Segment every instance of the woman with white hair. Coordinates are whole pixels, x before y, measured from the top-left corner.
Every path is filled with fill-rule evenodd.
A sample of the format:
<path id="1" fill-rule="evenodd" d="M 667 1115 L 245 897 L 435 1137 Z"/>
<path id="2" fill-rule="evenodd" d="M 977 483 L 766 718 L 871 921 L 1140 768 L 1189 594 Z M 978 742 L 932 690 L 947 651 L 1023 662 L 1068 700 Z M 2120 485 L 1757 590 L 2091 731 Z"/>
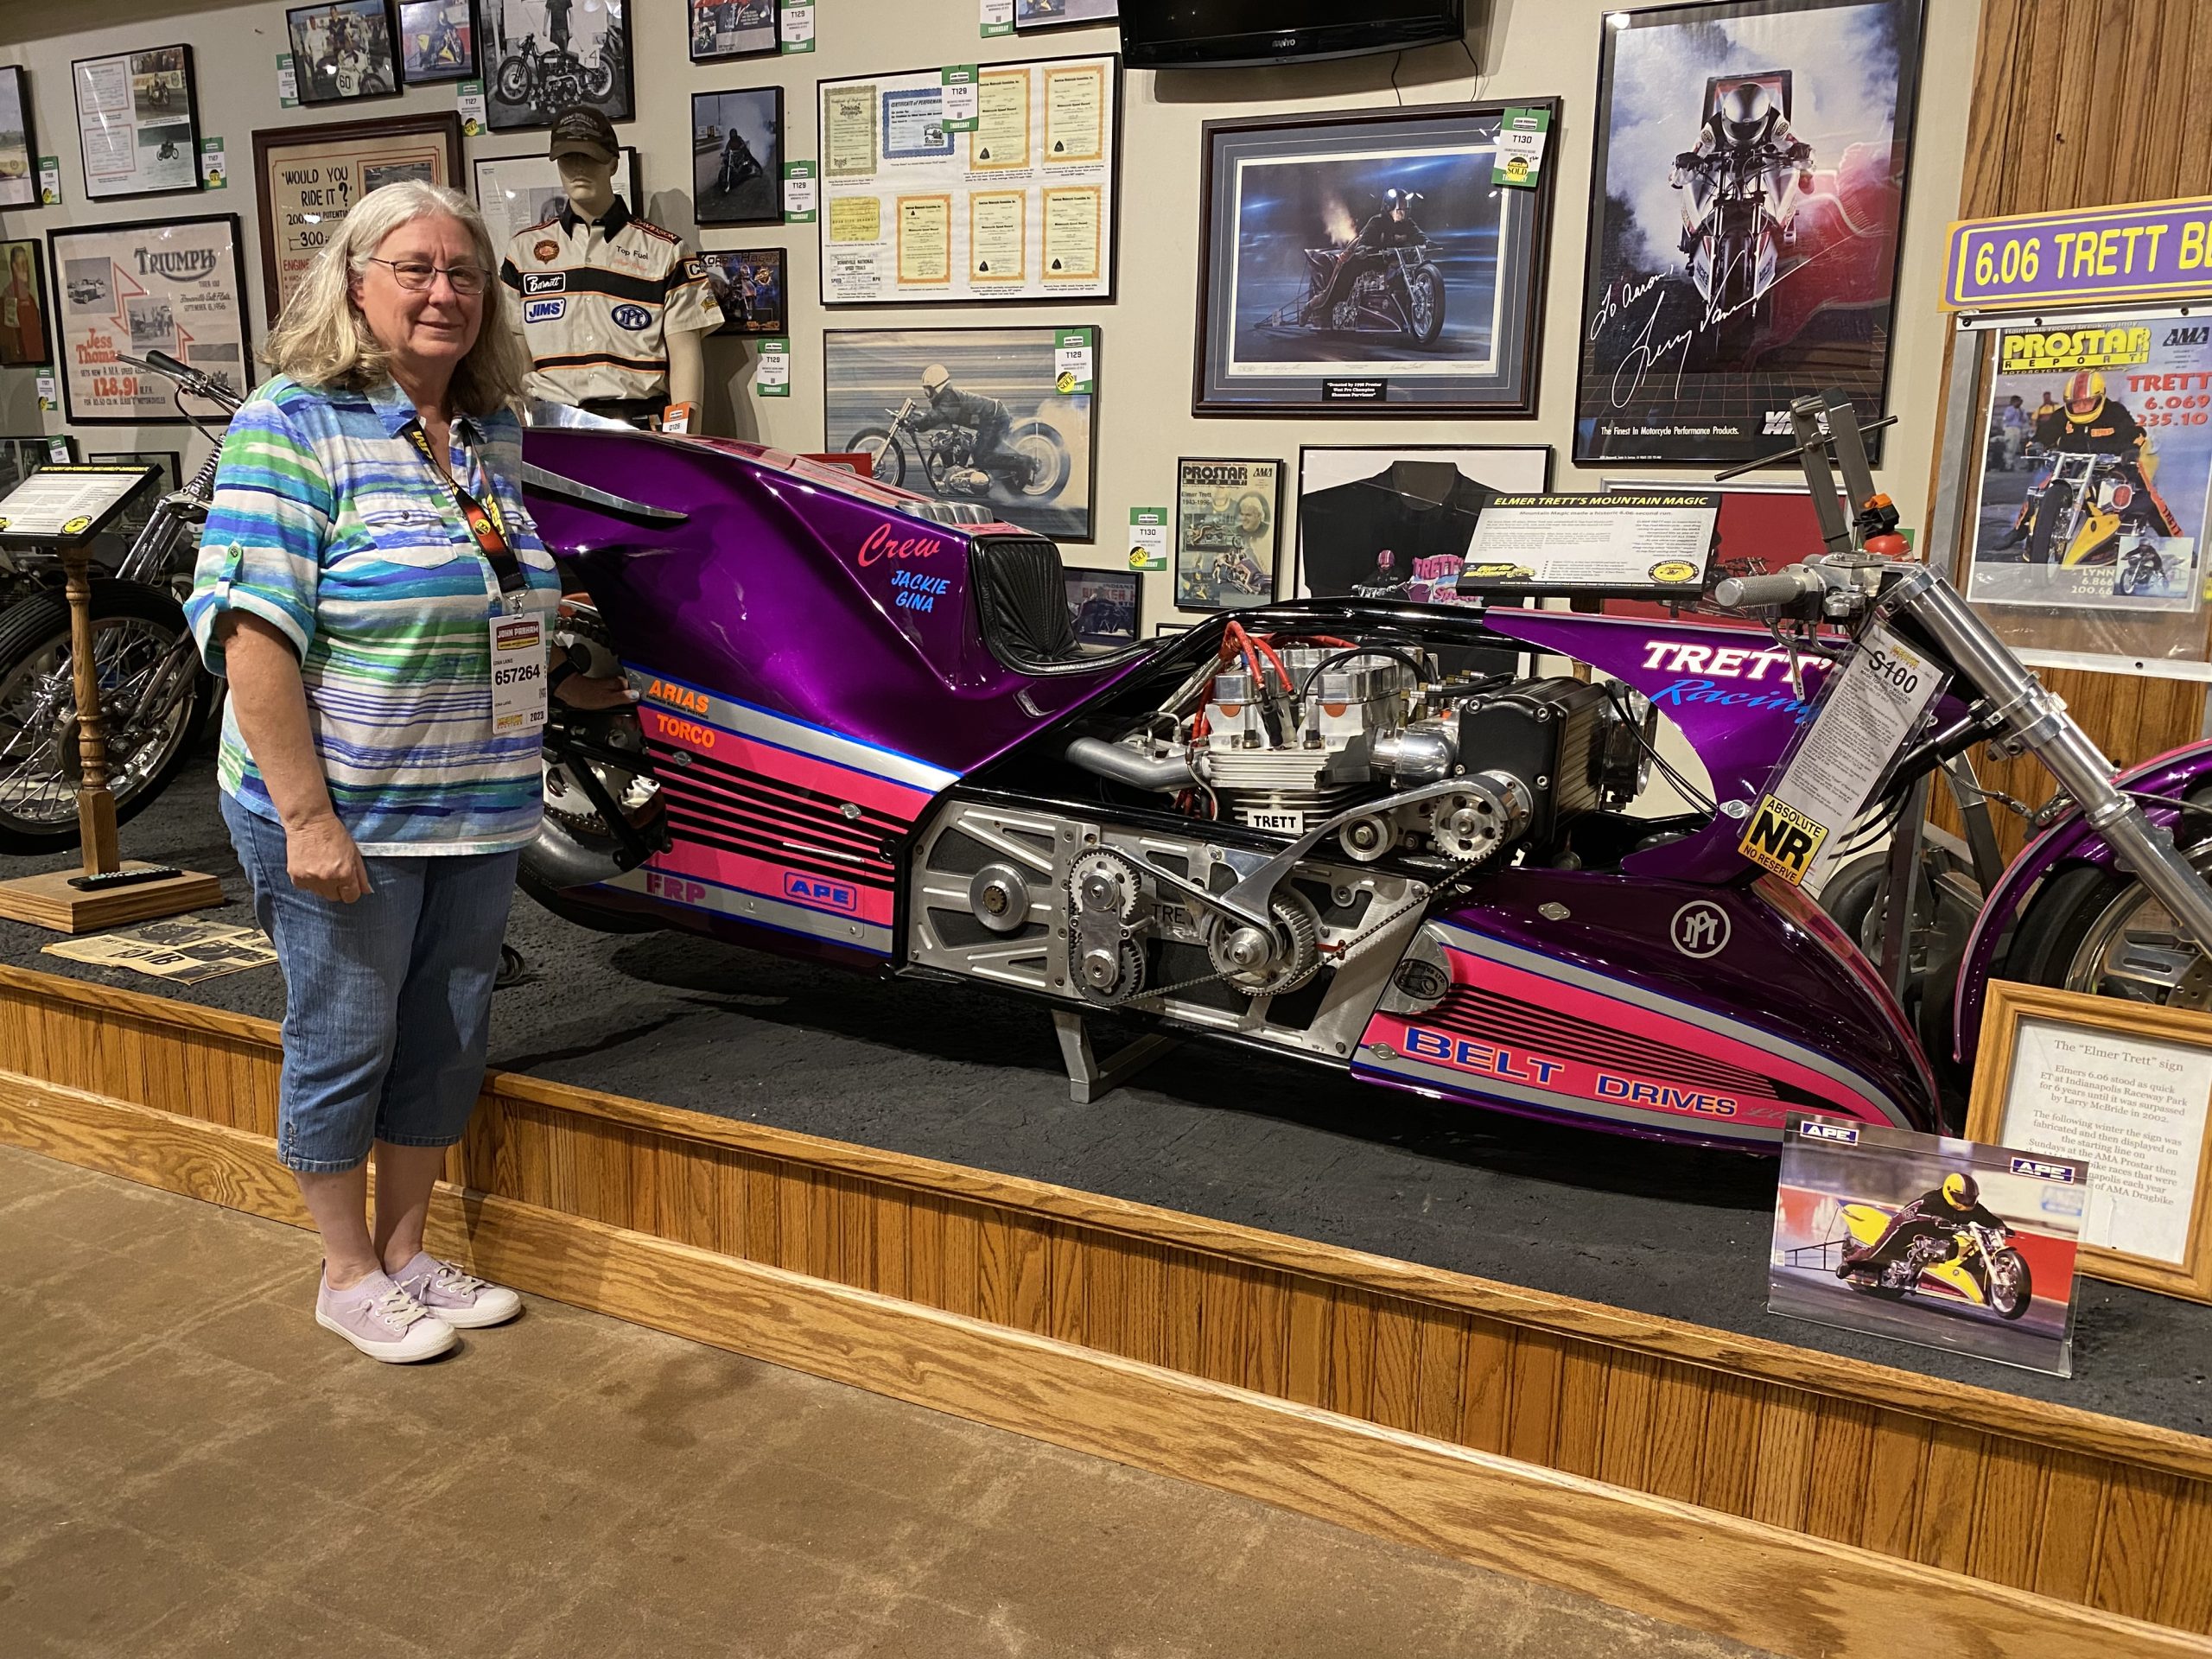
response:
<path id="1" fill-rule="evenodd" d="M 537 835 L 541 809 L 540 733 L 546 714 L 545 636 L 561 585 L 520 495 L 521 429 L 513 408 L 529 367 L 478 209 L 453 189 L 409 181 L 361 197 L 272 330 L 267 356 L 277 373 L 238 410 L 226 435 L 188 611 L 203 658 L 230 685 L 218 768 L 224 812 L 287 986 L 277 1143 L 325 1245 L 317 1322 L 383 1361 L 423 1360 L 453 1346 L 455 1329 L 495 1325 L 519 1313 L 520 1298 L 428 1255 L 422 1241 L 429 1201 L 447 1148 L 460 1140 L 481 1084 L 493 986 L 520 849 Z M 617 683 L 575 681 L 561 696 L 601 707 L 627 694 Z M 374 1226 L 366 1217 L 365 1166 L 373 1150 L 377 1171 Z"/>

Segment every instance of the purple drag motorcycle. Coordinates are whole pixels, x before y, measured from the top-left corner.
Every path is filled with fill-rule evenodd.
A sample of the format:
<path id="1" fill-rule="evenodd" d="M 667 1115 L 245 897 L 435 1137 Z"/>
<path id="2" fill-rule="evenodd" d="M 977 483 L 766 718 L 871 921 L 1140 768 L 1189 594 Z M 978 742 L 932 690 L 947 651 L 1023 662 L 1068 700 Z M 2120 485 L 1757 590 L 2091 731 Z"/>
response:
<path id="1" fill-rule="evenodd" d="M 556 715 L 547 735 L 546 828 L 524 861 L 524 887 L 564 917 L 610 931 L 674 925 L 872 972 L 979 982 L 1052 1010 L 1077 1097 L 1087 1099 L 1176 1038 L 1208 1037 L 1314 1061 L 1434 1098 L 1673 1141 L 1771 1147 L 1792 1109 L 1930 1129 L 1943 1118 L 1932 1049 L 1970 1055 L 1983 985 L 1994 974 L 2078 982 L 2082 957 L 2134 966 L 2133 994 L 2193 997 L 2206 985 L 2212 895 L 2166 832 L 2212 768 L 2212 748 L 2194 748 L 2123 779 L 1940 577 L 1867 555 L 1847 533 L 1827 557 L 1716 589 L 1723 605 L 1772 607 L 1770 632 L 1512 608 L 1315 599 L 1221 617 L 1172 639 L 1104 652 L 1075 641 L 1057 548 L 1035 535 L 761 446 L 563 424 L 530 432 L 530 501 L 573 593 L 560 639 L 586 672 L 627 675 L 643 696 L 635 711 Z M 1916 906 L 1861 906 L 1868 937 L 1888 931 L 1892 980 L 1809 897 L 1745 855 L 1755 807 L 1811 721 L 1821 683 L 1869 648 L 1863 635 L 1902 640 L 1953 677 L 1922 724 L 1894 746 L 1866 819 L 1916 815 L 1929 778 L 1993 738 L 2039 752 L 2075 804 L 1990 890 L 1941 995 L 1911 976 Z M 1662 709 L 1705 763 L 1714 798 L 1679 817 L 1637 816 Z M 1109 1009 L 1154 1029 L 1102 1063 L 1084 1018 Z M 1529 671 L 1561 656 L 1611 680 Z M 1886 868 L 1915 883 L 1910 837 Z"/>

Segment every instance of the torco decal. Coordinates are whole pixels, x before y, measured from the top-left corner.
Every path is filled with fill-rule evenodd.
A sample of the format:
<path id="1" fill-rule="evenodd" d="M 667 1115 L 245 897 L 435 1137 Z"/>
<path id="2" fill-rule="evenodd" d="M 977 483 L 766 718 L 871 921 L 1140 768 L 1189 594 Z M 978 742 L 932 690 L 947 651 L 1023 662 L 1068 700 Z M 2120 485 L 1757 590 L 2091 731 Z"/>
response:
<path id="1" fill-rule="evenodd" d="M 657 734 L 669 741 L 690 746 L 698 750 L 711 751 L 715 746 L 718 734 L 714 728 L 676 718 L 656 710 L 647 710 L 647 714 L 653 724 Z"/>
<path id="2" fill-rule="evenodd" d="M 535 257 L 542 263 L 549 262 L 556 257 L 560 250 L 557 243 L 550 239 L 542 239 L 534 245 L 532 251 Z"/>
<path id="3" fill-rule="evenodd" d="M 524 274 L 522 279 L 522 291 L 524 296 L 565 292 L 567 272 L 532 272 Z"/>
<path id="4" fill-rule="evenodd" d="M 902 538 L 895 537 L 887 524 L 878 524 L 869 533 L 856 551 L 856 563 L 864 568 L 886 559 L 899 560 L 927 558 L 938 550 L 940 544 L 935 538 L 925 537 Z"/>
<path id="5" fill-rule="evenodd" d="M 858 912 L 859 899 L 856 889 L 850 885 L 791 871 L 785 875 L 782 887 L 785 896 L 807 905 L 825 907 L 849 913 Z"/>
<path id="6" fill-rule="evenodd" d="M 549 322 L 560 320 L 565 313 L 565 297 L 556 297 L 529 299 L 524 302 L 524 319 L 526 323 Z"/>
<path id="7" fill-rule="evenodd" d="M 611 320 L 619 327 L 632 332 L 642 331 L 649 327 L 652 320 L 651 313 L 644 307 L 633 304 L 623 304 L 613 307 L 610 313 Z"/>

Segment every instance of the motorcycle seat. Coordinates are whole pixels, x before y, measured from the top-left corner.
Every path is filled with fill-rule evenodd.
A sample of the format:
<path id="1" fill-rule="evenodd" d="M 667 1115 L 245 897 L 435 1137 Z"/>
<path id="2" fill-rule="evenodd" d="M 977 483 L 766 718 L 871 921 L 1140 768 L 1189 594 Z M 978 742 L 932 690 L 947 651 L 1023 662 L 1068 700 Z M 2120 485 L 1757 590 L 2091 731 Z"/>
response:
<path id="1" fill-rule="evenodd" d="M 985 645 L 1000 662 L 1020 673 L 1039 675 L 1090 670 L 1146 649 L 1141 642 L 1107 653 L 1084 647 L 1077 639 L 1067 607 L 1065 571 L 1058 547 L 1048 539 L 1024 537 L 985 537 L 971 543 L 970 572 Z"/>

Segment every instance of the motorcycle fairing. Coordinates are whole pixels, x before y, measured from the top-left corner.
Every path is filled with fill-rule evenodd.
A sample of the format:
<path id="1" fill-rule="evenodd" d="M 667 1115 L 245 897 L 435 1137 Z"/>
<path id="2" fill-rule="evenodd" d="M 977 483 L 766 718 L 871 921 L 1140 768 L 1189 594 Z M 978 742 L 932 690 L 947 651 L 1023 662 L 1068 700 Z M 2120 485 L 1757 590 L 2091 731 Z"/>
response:
<path id="1" fill-rule="evenodd" d="M 1406 956 L 1446 966 L 1449 986 L 1429 1007 L 1409 1007 L 1402 976 L 1369 1021 L 1352 1065 L 1355 1076 L 1423 1092 L 1465 1096 L 1521 1115 L 1569 1118 L 1632 1134 L 1745 1147 L 1777 1144 L 1788 1109 L 1809 1110 L 1922 1129 L 1935 1125 L 1936 1089 L 1893 1001 L 1854 970 L 1848 945 L 1792 913 L 1803 901 L 1766 880 L 1745 888 L 1716 888 L 1581 872 L 1516 869 L 1478 889 L 1478 899 L 1431 919 Z M 1695 957 L 1672 941 L 1687 912 L 1710 914 L 1719 945 Z"/>
<path id="2" fill-rule="evenodd" d="M 1965 1062 L 1977 1052 L 1985 991 L 2001 944 L 2039 882 L 2063 865 L 2077 862 L 2112 867 L 2116 856 L 2100 833 L 2088 824 L 2076 809 L 2068 813 L 2024 847 L 1987 895 L 1961 956 L 1954 1007 L 1954 1058 Z M 2116 782 L 2144 796 L 2181 798 L 2212 776 L 2212 739 L 2177 747 L 2119 773 Z M 2145 810 L 2152 823 L 2171 830 L 2187 817 L 2202 831 L 2204 819 L 2145 801 Z"/>

